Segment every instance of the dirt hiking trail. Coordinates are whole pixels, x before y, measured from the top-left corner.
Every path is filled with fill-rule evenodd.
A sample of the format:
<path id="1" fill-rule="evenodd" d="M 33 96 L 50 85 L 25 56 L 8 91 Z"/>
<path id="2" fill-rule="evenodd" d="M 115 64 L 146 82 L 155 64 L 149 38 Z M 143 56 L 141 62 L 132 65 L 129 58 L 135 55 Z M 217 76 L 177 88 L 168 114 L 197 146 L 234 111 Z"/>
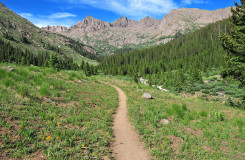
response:
<path id="1" fill-rule="evenodd" d="M 135 128 L 132 126 L 129 120 L 127 106 L 127 98 L 125 94 L 121 89 L 116 86 L 106 83 L 107 84 L 113 87 L 117 90 L 119 97 L 119 106 L 117 112 L 115 116 L 113 130 L 114 128 L 115 140 L 115 141 L 112 147 L 113 152 L 113 156 L 118 160 L 147 160 L 153 158 L 149 156 L 149 151 L 146 149 L 144 149 L 144 145 L 139 139 L 139 135 Z M 104 83 L 106 82 L 101 82 Z"/>

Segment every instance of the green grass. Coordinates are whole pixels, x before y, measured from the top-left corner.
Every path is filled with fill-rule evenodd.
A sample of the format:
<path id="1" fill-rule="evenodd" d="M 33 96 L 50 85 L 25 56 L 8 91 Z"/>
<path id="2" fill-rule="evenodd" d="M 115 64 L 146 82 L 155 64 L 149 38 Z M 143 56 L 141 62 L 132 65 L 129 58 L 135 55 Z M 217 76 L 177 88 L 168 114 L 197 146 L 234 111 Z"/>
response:
<path id="1" fill-rule="evenodd" d="M 90 78 L 86 77 L 83 72 L 69 71 L 64 71 L 58 72 L 50 68 L 28 67 L 11 65 L 16 70 L 10 73 L 0 69 L 0 158 L 3 159 L 9 159 L 13 158 L 20 159 L 40 158 L 49 159 L 113 159 L 110 147 L 114 139 L 112 127 L 113 118 L 118 104 L 118 98 L 115 90 L 107 85 L 101 84 L 96 80 L 102 80 L 116 85 L 124 90 L 127 95 L 129 114 L 133 124 L 141 136 L 141 140 L 145 142 L 146 147 L 150 149 L 150 153 L 157 159 L 243 159 L 245 152 L 245 111 L 241 109 L 229 107 L 219 101 L 207 101 L 201 98 L 186 98 L 166 92 L 163 92 L 151 87 L 134 83 L 132 77 L 93 76 Z M 142 94 L 146 92 L 151 93 L 154 98 L 151 100 L 146 100 L 142 98 Z M 171 122 L 166 125 L 161 123 L 161 119 L 167 119 Z M 10 64 L 0 64 L 1 69 L 1 66 Z M 218 80 L 213 78 L 214 82 Z"/>
<path id="2" fill-rule="evenodd" d="M 113 116 L 116 110 L 118 103 L 118 97 L 114 89 L 85 76 L 83 72 L 64 71 L 58 72 L 52 69 L 47 68 L 18 66 L 7 64 L 0 64 L 0 154 L 0 159 L 9 159 L 13 158 L 22 159 L 38 158 L 45 159 L 95 159 L 112 158 L 110 147 L 114 136 L 112 128 Z M 2 65 L 10 65 L 16 69 L 12 72 L 7 72 L 1 69 Z"/>
<path id="3" fill-rule="evenodd" d="M 146 147 L 150 149 L 151 154 L 157 159 L 239 159 L 243 159 L 245 154 L 245 111 L 241 109 L 229 107 L 218 101 L 208 101 L 201 98 L 186 98 L 166 92 L 163 92 L 148 86 L 133 83 L 133 80 L 124 80 L 121 78 L 115 78 L 108 76 L 101 76 L 100 79 L 114 84 L 123 89 L 127 95 L 129 114 L 132 122 L 141 136 L 141 140 L 145 142 Z M 141 97 L 146 92 L 153 94 L 153 100 L 146 100 Z M 161 124 L 161 119 L 167 119 L 171 122 L 166 125 Z"/>

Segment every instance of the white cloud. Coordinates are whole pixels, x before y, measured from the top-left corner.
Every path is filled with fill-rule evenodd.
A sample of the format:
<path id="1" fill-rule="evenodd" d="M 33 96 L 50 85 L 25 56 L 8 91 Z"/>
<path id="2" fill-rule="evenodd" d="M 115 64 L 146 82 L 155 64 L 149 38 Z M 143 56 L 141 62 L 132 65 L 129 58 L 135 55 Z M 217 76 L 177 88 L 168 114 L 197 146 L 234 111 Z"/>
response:
<path id="1" fill-rule="evenodd" d="M 25 18 L 34 16 L 32 14 L 28 13 L 20 13 L 20 17 L 21 16 Z"/>
<path id="2" fill-rule="evenodd" d="M 64 12 L 59 12 L 54 14 L 53 14 L 48 17 L 50 18 L 57 19 L 62 18 L 75 17 L 76 17 L 78 16 L 70 13 Z"/>
<path id="3" fill-rule="evenodd" d="M 78 4 L 86 5 L 97 8 L 106 10 L 111 11 L 120 15 L 134 17 L 142 18 L 148 15 L 151 16 L 158 15 L 162 15 L 167 13 L 172 9 L 174 9 L 179 8 L 177 4 L 173 1 L 175 0 L 65 0 L 70 3 L 80 5 Z"/>
<path id="4" fill-rule="evenodd" d="M 206 0 L 182 0 L 182 3 L 185 4 L 189 5 L 194 4 L 201 4 L 208 3 L 208 1 Z"/>
<path id="5" fill-rule="evenodd" d="M 37 16 L 30 13 L 19 13 L 19 15 L 27 19 L 37 26 L 40 27 L 45 27 L 49 25 L 52 26 L 60 25 L 63 26 L 70 27 L 70 26 L 75 24 L 77 22 L 74 20 L 68 18 L 71 17 L 76 17 L 76 15 L 70 13 L 66 13 L 58 12 L 53 14 L 44 16 L 42 15 L 37 15 Z"/>

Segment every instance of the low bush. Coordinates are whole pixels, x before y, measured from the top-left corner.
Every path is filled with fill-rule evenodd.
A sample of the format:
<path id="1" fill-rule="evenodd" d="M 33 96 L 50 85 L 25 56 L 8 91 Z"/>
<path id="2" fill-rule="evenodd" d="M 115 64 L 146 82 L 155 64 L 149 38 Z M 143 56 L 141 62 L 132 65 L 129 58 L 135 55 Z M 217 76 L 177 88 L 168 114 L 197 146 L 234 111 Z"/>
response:
<path id="1" fill-rule="evenodd" d="M 219 121 L 224 121 L 225 114 L 223 112 L 219 112 L 214 110 L 214 111 L 210 113 L 210 117 L 212 120 Z"/>

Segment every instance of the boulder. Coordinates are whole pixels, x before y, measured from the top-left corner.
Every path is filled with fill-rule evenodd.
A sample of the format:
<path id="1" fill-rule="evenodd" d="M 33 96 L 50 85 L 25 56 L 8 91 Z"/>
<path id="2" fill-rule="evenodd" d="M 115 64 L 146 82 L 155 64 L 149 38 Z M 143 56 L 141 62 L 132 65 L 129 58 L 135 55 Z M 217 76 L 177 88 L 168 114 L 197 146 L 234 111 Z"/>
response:
<path id="1" fill-rule="evenodd" d="M 159 122 L 165 125 L 169 124 L 170 123 L 169 120 L 165 119 L 163 119 Z"/>
<path id="2" fill-rule="evenodd" d="M 0 68 L 7 71 L 7 72 L 11 72 L 14 71 L 14 68 L 10 66 L 4 66 Z"/>
<path id="3" fill-rule="evenodd" d="M 152 99 L 152 97 L 150 93 L 144 93 L 142 97 L 146 99 Z"/>

